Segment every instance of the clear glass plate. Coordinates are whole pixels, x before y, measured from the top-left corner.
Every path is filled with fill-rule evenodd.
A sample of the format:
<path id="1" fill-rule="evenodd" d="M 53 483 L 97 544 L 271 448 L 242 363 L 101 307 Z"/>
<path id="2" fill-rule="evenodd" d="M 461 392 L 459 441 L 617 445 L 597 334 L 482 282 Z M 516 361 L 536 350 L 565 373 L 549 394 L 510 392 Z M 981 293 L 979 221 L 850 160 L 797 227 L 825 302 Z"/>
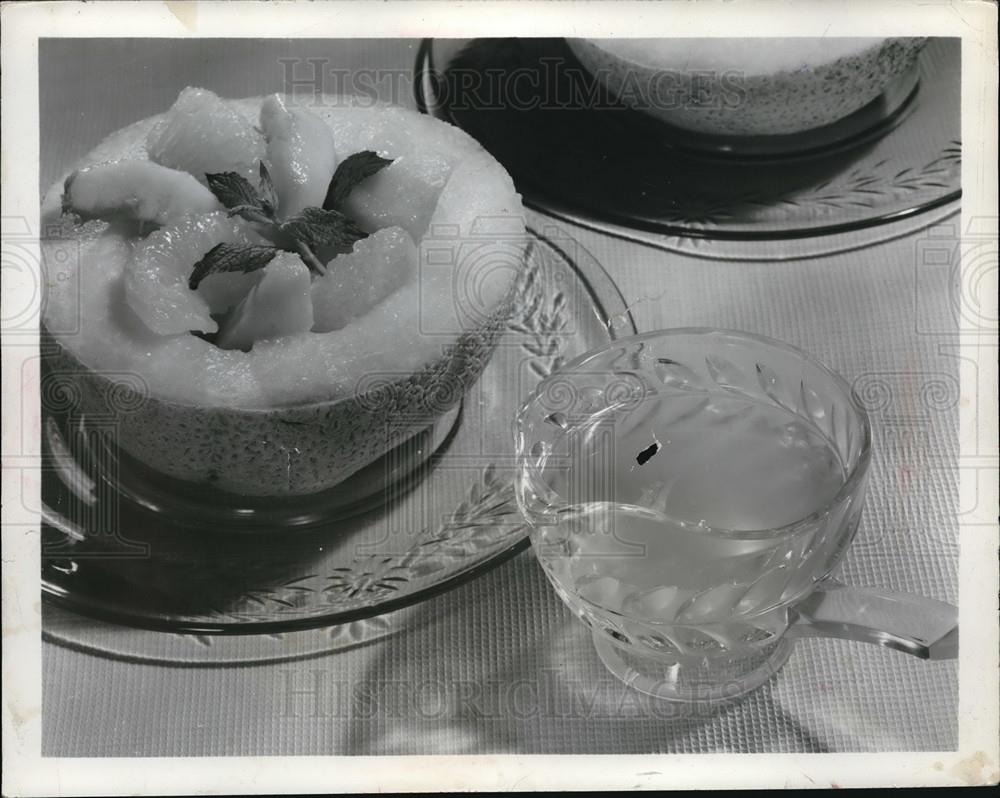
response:
<path id="1" fill-rule="evenodd" d="M 835 234 L 862 231 L 865 244 L 895 236 L 900 223 L 929 223 L 955 212 L 960 195 L 960 40 L 931 38 L 919 57 L 917 71 L 900 79 L 873 103 L 842 122 L 788 140 L 788 154 L 744 154 L 698 151 L 657 120 L 606 99 L 583 107 L 580 98 L 591 96 L 591 78 L 561 39 L 523 39 L 425 40 L 417 57 L 416 103 L 425 111 L 455 123 L 477 138 L 510 171 L 529 204 L 543 212 L 613 235 L 711 257 L 768 260 L 788 249 L 800 257 L 853 248 L 857 242 L 835 241 Z M 520 75 L 517 83 L 498 81 L 496 75 Z M 517 87 L 518 108 L 509 103 L 512 85 Z M 796 245 L 767 245 L 801 239 Z"/>
<path id="2" fill-rule="evenodd" d="M 616 286 L 595 260 L 576 249 L 575 242 L 553 227 L 537 234 L 513 319 L 483 375 L 463 400 L 459 417 L 435 452 L 386 487 L 382 503 L 338 520 L 261 528 L 259 522 L 251 534 L 207 521 L 198 526 L 186 512 L 172 518 L 166 493 L 155 513 L 104 477 L 101 450 L 74 441 L 89 424 L 51 411 L 44 419 L 42 590 L 45 597 L 59 607 L 47 613 L 47 636 L 57 642 L 135 659 L 189 662 L 284 658 L 351 646 L 392 633 L 393 625 L 375 616 L 399 619 L 401 610 L 472 579 L 525 549 L 527 536 L 512 496 L 514 412 L 526 394 L 564 360 L 636 329 Z M 179 648 L 162 635 L 108 632 L 108 623 L 173 633 L 191 644 Z M 215 635 L 278 635 L 267 651 Z M 81 621 L 66 610 L 93 618 Z"/>

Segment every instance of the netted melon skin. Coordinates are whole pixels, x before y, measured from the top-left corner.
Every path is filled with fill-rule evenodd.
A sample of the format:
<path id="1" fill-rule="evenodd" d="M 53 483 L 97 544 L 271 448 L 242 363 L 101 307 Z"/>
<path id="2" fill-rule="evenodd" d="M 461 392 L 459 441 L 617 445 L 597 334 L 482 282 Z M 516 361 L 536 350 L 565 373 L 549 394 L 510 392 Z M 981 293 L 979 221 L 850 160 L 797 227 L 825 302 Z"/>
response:
<path id="1" fill-rule="evenodd" d="M 480 377 L 505 330 L 515 305 L 516 287 L 478 328 L 462 335 L 422 370 L 408 375 L 372 374 L 366 390 L 349 398 L 301 406 L 263 410 L 185 405 L 149 396 L 130 375 L 104 375 L 86 367 L 51 335 L 43 333 L 52 375 L 65 386 L 72 384 L 73 411 L 79 411 L 112 435 L 112 443 L 139 462 L 162 474 L 246 496 L 290 496 L 311 494 L 334 486 L 429 425 L 457 404 Z"/>
<path id="2" fill-rule="evenodd" d="M 729 136 L 787 135 L 817 128 L 837 121 L 860 109 L 878 97 L 890 82 L 913 68 L 920 52 L 926 43 L 926 38 L 902 38 L 887 40 L 856 55 L 811 68 L 765 75 L 693 76 L 677 73 L 667 82 L 661 73 L 622 61 L 585 39 L 569 42 L 574 54 L 615 96 L 638 97 L 635 108 L 672 125 L 695 132 Z"/>

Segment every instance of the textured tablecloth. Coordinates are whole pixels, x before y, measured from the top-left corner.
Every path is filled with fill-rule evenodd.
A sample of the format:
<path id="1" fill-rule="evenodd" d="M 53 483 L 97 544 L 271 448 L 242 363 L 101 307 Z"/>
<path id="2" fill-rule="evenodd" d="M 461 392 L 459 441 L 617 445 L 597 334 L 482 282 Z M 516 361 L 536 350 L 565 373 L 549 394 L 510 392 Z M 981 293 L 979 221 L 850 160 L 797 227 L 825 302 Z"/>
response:
<path id="1" fill-rule="evenodd" d="M 453 592 L 422 604 L 408 615 L 406 629 L 392 638 L 330 656 L 288 662 L 241 666 L 175 667 L 116 660 L 47 643 L 43 653 L 43 755 L 54 756 L 264 755 L 273 754 L 781 752 L 952 750 L 958 745 L 956 662 L 929 662 L 869 645 L 829 640 L 803 640 L 777 678 L 742 701 L 713 711 L 654 702 L 626 688 L 603 669 L 586 631 L 552 592 L 529 552 Z M 804 348 L 835 368 L 871 398 L 875 454 L 866 516 L 841 572 L 845 581 L 914 592 L 957 603 L 957 481 L 958 373 L 955 269 L 950 257 L 925 258 L 927 247 L 952 254 L 959 220 L 954 216 L 938 227 L 847 254 L 775 263 L 714 262 L 602 236 L 564 223 L 556 224 L 607 269 L 629 301 L 640 330 L 684 326 L 719 326 L 772 336 Z M 379 88 L 385 98 L 412 105 L 410 84 L 416 42 L 207 41 L 77 42 L 43 41 L 40 58 L 42 187 L 107 133 L 135 119 L 165 109 L 184 85 L 202 85 L 230 97 L 284 90 L 289 73 L 316 57 L 345 70 L 368 65 L 396 75 Z M 531 224 L 542 229 L 554 222 L 533 214 Z"/>

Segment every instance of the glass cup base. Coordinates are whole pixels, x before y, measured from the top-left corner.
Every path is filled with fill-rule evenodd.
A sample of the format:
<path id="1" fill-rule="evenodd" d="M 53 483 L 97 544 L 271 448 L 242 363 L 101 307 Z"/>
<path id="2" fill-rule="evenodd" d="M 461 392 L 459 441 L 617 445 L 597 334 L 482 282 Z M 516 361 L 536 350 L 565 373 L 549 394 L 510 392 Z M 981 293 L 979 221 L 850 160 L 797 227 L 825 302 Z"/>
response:
<path id="1" fill-rule="evenodd" d="M 604 633 L 594 630 L 593 639 L 599 657 L 610 672 L 630 687 L 654 698 L 669 701 L 691 703 L 719 703 L 738 698 L 760 687 L 778 672 L 788 659 L 793 649 L 793 641 L 783 639 L 750 655 L 732 658 L 712 657 L 676 659 L 636 653 L 635 648 L 615 645 Z"/>

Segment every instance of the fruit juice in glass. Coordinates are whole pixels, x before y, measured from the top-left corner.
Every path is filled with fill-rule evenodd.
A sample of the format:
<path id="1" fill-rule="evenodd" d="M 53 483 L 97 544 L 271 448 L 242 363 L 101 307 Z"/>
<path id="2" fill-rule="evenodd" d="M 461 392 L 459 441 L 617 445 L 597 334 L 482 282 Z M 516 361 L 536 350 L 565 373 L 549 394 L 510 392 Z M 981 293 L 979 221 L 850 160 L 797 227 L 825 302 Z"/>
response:
<path id="1" fill-rule="evenodd" d="M 654 396 L 625 411 L 569 426 L 562 434 L 558 467 L 553 460 L 548 486 L 571 506 L 559 523 L 538 528 L 539 558 L 567 601 L 583 609 L 601 606 L 613 628 L 616 613 L 647 625 L 665 649 L 699 653 L 723 647 L 731 652 L 770 638 L 767 611 L 804 585 L 794 577 L 801 550 L 822 529 L 814 523 L 786 529 L 831 501 L 845 483 L 845 468 L 836 450 L 821 434 L 784 408 L 721 394 Z"/>

